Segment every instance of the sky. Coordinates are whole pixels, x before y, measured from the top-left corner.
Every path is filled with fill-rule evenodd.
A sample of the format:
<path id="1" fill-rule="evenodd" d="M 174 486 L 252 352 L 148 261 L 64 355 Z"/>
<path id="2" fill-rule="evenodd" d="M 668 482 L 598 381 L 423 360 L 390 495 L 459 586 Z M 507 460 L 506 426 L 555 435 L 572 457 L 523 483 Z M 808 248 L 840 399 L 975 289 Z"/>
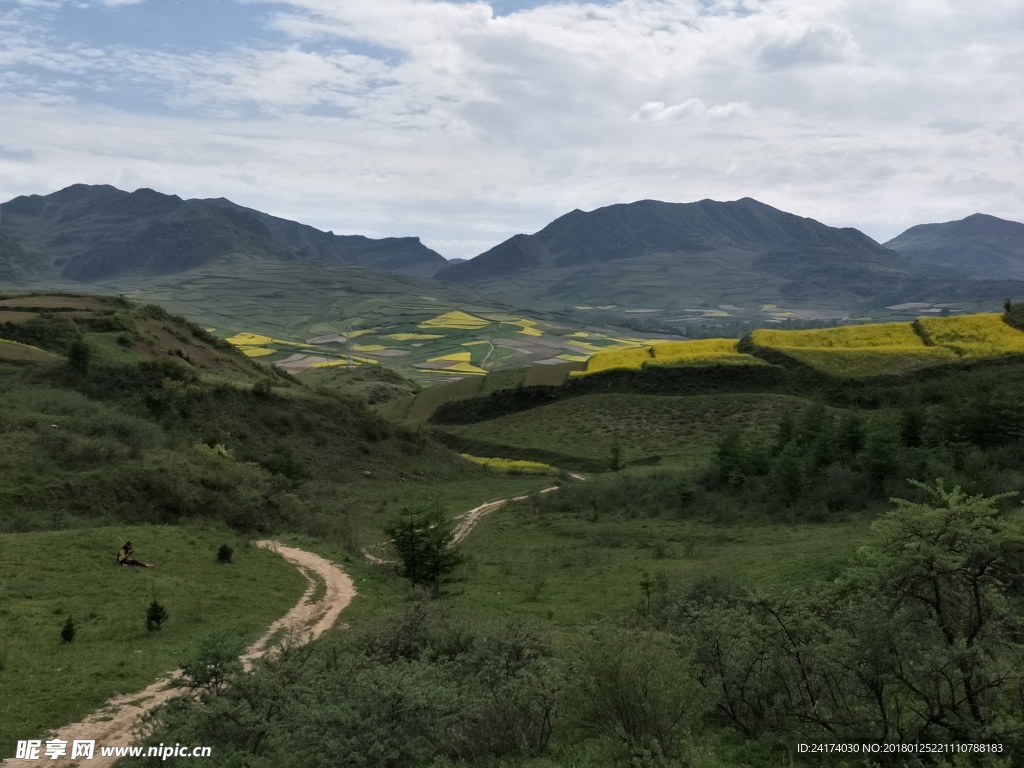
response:
<path id="1" fill-rule="evenodd" d="M 1024 4 L 1019 0 L 606 0 L 593 2 L 397 0 L 0 0 L 0 201 L 24 194 L 47 194 L 74 183 L 110 184 L 129 191 L 144 187 L 183 197 L 218 197 L 344 235 L 415 236 L 447 257 L 471 257 L 519 232 L 533 233 L 566 212 L 646 199 L 680 202 L 750 198 L 835 226 L 852 226 L 883 242 L 915 224 L 956 220 L 977 211 L 1024 222 Z"/>

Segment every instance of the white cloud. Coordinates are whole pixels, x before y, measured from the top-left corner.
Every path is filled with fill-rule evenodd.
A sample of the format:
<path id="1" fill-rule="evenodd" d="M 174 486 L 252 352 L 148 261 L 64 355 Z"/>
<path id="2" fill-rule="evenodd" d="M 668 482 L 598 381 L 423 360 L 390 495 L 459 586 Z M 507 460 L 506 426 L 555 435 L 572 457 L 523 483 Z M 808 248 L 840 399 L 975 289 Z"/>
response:
<path id="1" fill-rule="evenodd" d="M 736 102 L 731 102 L 719 105 L 714 105 L 708 109 L 700 99 L 690 98 L 680 104 L 666 107 L 663 102 L 648 102 L 643 105 L 630 117 L 630 121 L 639 122 L 650 121 L 650 122 L 698 120 L 724 120 L 736 117 L 748 117 L 753 113 L 747 104 Z"/>

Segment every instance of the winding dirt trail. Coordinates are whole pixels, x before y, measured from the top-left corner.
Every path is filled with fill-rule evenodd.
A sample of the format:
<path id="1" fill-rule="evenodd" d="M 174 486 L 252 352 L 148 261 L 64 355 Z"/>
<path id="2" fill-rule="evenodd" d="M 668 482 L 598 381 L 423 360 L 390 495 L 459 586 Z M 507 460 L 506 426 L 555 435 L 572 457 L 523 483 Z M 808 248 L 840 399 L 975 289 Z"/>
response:
<path id="1" fill-rule="evenodd" d="M 258 546 L 276 552 L 296 566 L 307 580 L 307 587 L 300 601 L 284 616 L 273 623 L 259 640 L 251 646 L 241 658 L 246 669 L 250 669 L 255 661 L 273 651 L 279 639 L 287 635 L 300 642 L 314 639 L 333 626 L 342 611 L 357 594 L 351 578 L 335 564 L 315 554 L 268 540 L 254 542 Z M 170 699 L 185 694 L 184 689 L 170 687 L 170 683 L 180 677 L 181 669 L 175 671 L 141 691 L 113 698 L 84 720 L 61 728 L 44 739 L 59 739 L 67 742 L 69 756 L 73 740 L 95 740 L 97 748 L 93 760 L 71 760 L 68 756 L 55 760 L 47 759 L 29 760 L 10 758 L 0 762 L 0 768 L 18 768 L 83 765 L 92 768 L 108 768 L 116 762 L 116 757 L 101 757 L 98 746 L 128 746 L 137 740 L 135 732 L 144 714 Z M 321 584 L 325 586 L 325 593 L 313 600 Z"/>
<path id="2" fill-rule="evenodd" d="M 459 543 L 466 538 L 483 516 L 503 507 L 510 502 L 523 500 L 530 497 L 530 493 L 513 497 L 488 502 L 481 505 L 456 518 L 459 521 L 454 530 L 452 545 Z M 376 565 L 389 565 L 394 564 L 398 561 L 384 559 L 372 554 L 365 547 L 362 551 L 365 558 Z M 537 492 L 537 495 L 550 493 L 558 490 L 560 486 L 551 486 Z M 587 480 L 586 476 L 576 473 L 569 473 L 569 476 L 578 481 L 583 481 Z"/>

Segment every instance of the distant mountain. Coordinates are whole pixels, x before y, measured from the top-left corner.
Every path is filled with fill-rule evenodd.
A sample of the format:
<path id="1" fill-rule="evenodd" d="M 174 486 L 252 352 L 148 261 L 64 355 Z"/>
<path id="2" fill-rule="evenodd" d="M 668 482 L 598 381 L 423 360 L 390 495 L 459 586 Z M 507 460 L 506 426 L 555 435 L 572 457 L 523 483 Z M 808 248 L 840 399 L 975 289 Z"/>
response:
<path id="1" fill-rule="evenodd" d="M 46 196 L 20 196 L 0 206 L 0 232 L 16 242 L 29 262 L 48 274 L 82 282 L 175 274 L 231 256 L 258 260 L 315 262 L 429 276 L 448 263 L 414 237 L 375 239 L 358 236 L 340 236 L 237 205 L 225 199 L 187 200 L 143 188 L 130 194 L 109 185 L 95 186 L 78 184 Z"/>
<path id="2" fill-rule="evenodd" d="M 1024 224 L 978 213 L 957 221 L 937 224 L 925 224 L 912 227 L 884 245 L 919 263 L 954 268 L 976 279 L 1024 279 Z"/>
<path id="3" fill-rule="evenodd" d="M 460 258 L 452 258 L 448 260 L 448 266 L 450 266 L 467 262 L 470 259 Z"/>
<path id="4" fill-rule="evenodd" d="M 466 263 L 443 268 L 436 277 L 444 281 L 468 284 L 484 290 L 518 290 L 570 301 L 681 309 L 696 302 L 784 301 L 825 305 L 860 304 L 905 282 L 922 279 L 926 272 L 907 258 L 883 246 L 853 228 L 839 229 L 782 211 L 749 198 L 731 202 L 703 201 L 683 204 L 647 200 L 601 208 L 591 212 L 576 210 L 561 217 L 533 235 L 517 235 Z"/>
<path id="5" fill-rule="evenodd" d="M 0 282 L 6 282 L 15 283 L 33 276 L 38 272 L 32 261 L 15 240 L 0 231 Z"/>

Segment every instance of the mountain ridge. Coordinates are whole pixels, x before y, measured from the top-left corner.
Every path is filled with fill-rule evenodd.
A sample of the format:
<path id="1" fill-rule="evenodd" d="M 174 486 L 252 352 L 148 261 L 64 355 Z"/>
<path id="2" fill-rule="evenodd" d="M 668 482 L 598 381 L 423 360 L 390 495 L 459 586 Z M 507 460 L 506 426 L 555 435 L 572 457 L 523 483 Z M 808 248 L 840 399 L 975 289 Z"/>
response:
<path id="1" fill-rule="evenodd" d="M 236 253 L 274 261 L 314 261 L 428 277 L 447 263 L 442 256 L 423 245 L 417 237 L 373 239 L 357 235 L 337 235 L 241 206 L 223 198 L 185 200 L 144 187 L 129 193 L 109 185 L 74 184 L 49 195 L 20 196 L 1 205 L 3 233 L 17 244 L 39 272 L 83 282 L 116 279 L 127 276 L 176 274 Z"/>
<path id="2" fill-rule="evenodd" d="M 527 292 L 576 302 L 665 307 L 665 286 L 685 286 L 688 295 L 678 308 L 702 296 L 710 303 L 729 302 L 737 284 L 764 286 L 762 301 L 781 300 L 813 301 L 816 294 L 857 304 L 892 288 L 892 284 L 927 279 L 926 269 L 853 228 L 834 228 L 745 197 L 735 201 L 720 202 L 707 199 L 691 203 L 670 203 L 648 200 L 610 205 L 590 212 L 575 210 L 559 217 L 533 235 L 517 234 L 466 263 L 444 267 L 435 277 L 445 282 L 465 284 L 486 292 L 508 284 Z M 637 275 L 648 274 L 647 285 L 641 285 Z"/>
<path id="3" fill-rule="evenodd" d="M 884 244 L 918 263 L 962 270 L 974 279 L 1024 279 L 1024 224 L 976 212 L 962 219 L 948 222 L 913 226 Z"/>

